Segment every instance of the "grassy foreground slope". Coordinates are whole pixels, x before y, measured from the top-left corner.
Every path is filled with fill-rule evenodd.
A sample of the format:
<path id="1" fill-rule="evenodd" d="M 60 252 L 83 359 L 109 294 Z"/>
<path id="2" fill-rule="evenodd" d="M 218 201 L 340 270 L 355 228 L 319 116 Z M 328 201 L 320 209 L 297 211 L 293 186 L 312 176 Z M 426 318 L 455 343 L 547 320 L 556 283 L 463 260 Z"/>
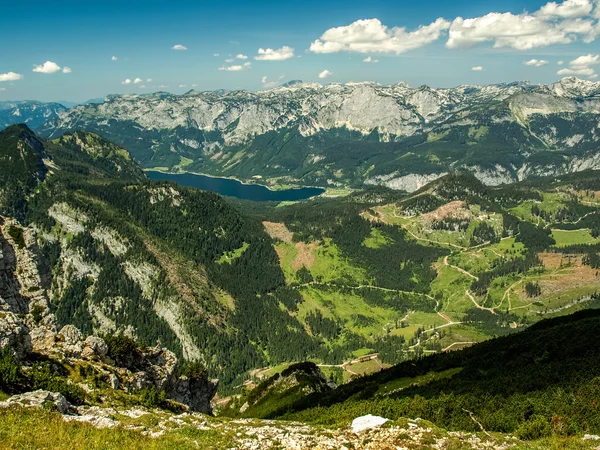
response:
<path id="1" fill-rule="evenodd" d="M 600 349 L 597 344 L 600 327 L 600 310 L 587 310 L 572 315 L 541 322 L 520 333 L 487 341 L 464 350 L 431 356 L 418 360 L 405 362 L 376 374 L 352 382 L 327 393 L 308 396 L 290 407 L 271 414 L 270 418 L 282 418 L 331 427 L 343 426 L 355 417 L 367 414 L 376 414 L 392 419 L 406 417 L 426 419 L 441 427 L 452 430 L 475 431 L 484 430 L 514 434 L 523 439 L 535 439 L 553 435 L 563 436 L 600 433 Z"/>

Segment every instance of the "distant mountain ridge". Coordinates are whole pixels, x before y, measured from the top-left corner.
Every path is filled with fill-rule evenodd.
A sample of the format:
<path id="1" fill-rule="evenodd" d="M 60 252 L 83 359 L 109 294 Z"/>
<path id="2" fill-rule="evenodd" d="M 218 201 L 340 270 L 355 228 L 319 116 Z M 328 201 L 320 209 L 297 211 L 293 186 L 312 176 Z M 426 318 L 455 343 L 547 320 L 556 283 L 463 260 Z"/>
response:
<path id="1" fill-rule="evenodd" d="M 38 131 L 46 137 L 56 137 L 67 131 L 83 129 L 95 132 L 128 149 L 143 167 L 159 167 L 174 171 L 183 170 L 249 179 L 258 176 L 270 184 L 306 184 L 326 186 L 377 184 L 411 191 L 444 174 L 462 168 L 472 171 L 487 184 L 510 182 L 538 175 L 553 175 L 600 167 L 598 120 L 600 112 L 600 84 L 571 77 L 549 85 L 518 83 L 483 86 L 461 86 L 449 89 L 424 86 L 413 88 L 404 83 L 387 86 L 369 82 L 325 85 L 295 82 L 266 91 L 190 92 L 180 96 L 167 93 L 112 95 L 103 103 L 77 106 L 50 119 Z"/>
<path id="2" fill-rule="evenodd" d="M 65 112 L 68 108 L 59 103 L 53 102 L 27 101 L 0 101 L 0 130 L 14 124 L 21 123 L 25 123 L 32 129 L 37 128 L 47 121 L 57 117 L 60 112 Z"/>

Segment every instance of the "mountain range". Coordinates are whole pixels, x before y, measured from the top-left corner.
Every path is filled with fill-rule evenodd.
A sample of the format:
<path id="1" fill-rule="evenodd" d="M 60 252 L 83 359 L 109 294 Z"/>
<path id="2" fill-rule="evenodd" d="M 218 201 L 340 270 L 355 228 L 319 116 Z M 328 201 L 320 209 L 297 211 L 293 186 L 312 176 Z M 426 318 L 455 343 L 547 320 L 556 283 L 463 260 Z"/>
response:
<path id="1" fill-rule="evenodd" d="M 570 77 L 549 85 L 521 83 L 441 89 L 424 86 L 413 88 L 404 83 L 382 87 L 375 83 L 321 84 L 293 82 L 274 89 L 257 92 L 240 91 L 190 92 L 179 96 L 167 93 L 111 95 L 102 104 L 87 104 L 60 111 L 37 129 L 42 136 L 53 138 L 77 129 L 93 131 L 127 149 L 144 168 L 158 168 L 169 171 L 187 171 L 234 177 L 275 185 L 314 185 L 326 187 L 358 187 L 366 185 L 380 185 L 411 191 L 447 173 L 462 169 L 471 171 L 486 184 L 495 185 L 543 175 L 555 175 L 600 167 L 598 121 L 600 110 L 600 84 Z"/>

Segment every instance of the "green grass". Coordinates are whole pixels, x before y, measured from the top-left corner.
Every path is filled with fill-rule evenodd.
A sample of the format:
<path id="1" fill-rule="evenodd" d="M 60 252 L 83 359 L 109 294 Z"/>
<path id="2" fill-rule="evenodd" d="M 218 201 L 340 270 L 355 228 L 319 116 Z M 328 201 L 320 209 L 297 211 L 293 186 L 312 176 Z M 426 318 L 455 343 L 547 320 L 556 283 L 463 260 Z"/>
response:
<path id="1" fill-rule="evenodd" d="M 382 247 L 390 243 L 390 239 L 386 236 L 378 229 L 374 228 L 371 232 L 371 234 L 369 237 L 365 238 L 362 244 L 363 245 L 369 248 L 377 249 Z"/>
<path id="2" fill-rule="evenodd" d="M 555 239 L 557 247 L 561 247 L 573 245 L 586 244 L 594 244 L 600 242 L 600 239 L 592 237 L 589 229 L 583 229 L 570 231 L 553 229 L 552 232 L 552 237 Z"/>
<path id="3" fill-rule="evenodd" d="M 232 261 L 240 257 L 249 247 L 248 243 L 244 242 L 240 248 L 234 250 L 229 252 L 225 252 L 216 262 L 218 264 L 222 264 L 226 263 L 231 264 Z"/>

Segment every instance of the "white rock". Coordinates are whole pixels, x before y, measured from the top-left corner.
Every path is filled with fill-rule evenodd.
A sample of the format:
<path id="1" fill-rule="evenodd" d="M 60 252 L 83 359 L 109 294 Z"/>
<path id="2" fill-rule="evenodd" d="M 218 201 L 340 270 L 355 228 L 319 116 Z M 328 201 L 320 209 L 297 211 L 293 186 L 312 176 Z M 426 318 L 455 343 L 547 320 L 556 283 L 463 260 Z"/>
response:
<path id="1" fill-rule="evenodd" d="M 364 431 L 370 429 L 378 427 L 389 421 L 390 420 L 379 416 L 375 416 L 368 414 L 354 419 L 351 426 L 353 431 L 356 433 Z"/>

